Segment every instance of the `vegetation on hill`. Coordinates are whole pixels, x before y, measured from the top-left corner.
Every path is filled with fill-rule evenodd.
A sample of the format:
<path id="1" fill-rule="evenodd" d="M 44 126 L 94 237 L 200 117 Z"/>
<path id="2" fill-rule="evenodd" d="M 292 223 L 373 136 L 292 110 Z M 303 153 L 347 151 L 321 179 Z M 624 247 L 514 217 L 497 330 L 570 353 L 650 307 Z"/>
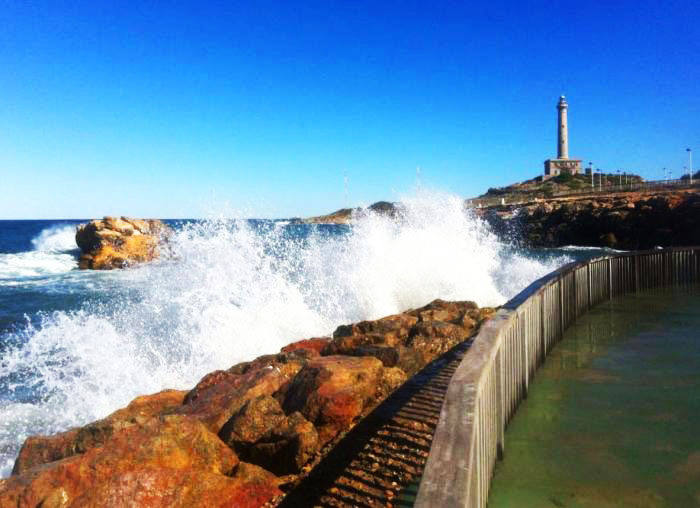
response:
<path id="1" fill-rule="evenodd" d="M 537 196 L 551 196 L 556 193 L 575 192 L 592 187 L 592 179 L 590 175 L 564 173 L 544 181 L 541 175 L 526 181 L 499 188 L 489 188 L 487 192 L 478 198 L 521 198 Z M 596 173 L 594 177 L 595 186 L 609 187 L 613 185 L 639 183 L 643 181 L 642 177 L 630 174 L 624 175 L 613 173 Z"/>

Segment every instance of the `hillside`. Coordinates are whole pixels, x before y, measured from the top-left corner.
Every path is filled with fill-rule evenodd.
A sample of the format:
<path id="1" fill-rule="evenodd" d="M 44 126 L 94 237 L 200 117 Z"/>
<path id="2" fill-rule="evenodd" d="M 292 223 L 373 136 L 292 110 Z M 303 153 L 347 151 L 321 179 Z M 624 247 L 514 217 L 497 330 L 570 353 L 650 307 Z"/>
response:
<path id="1" fill-rule="evenodd" d="M 592 187 L 591 175 L 573 175 L 566 173 L 544 181 L 541 175 L 526 181 L 499 188 L 489 188 L 487 192 L 476 199 L 504 198 L 508 201 L 523 200 L 534 198 L 551 197 L 558 194 L 581 192 Z M 595 189 L 617 186 L 621 184 L 636 184 L 641 183 L 645 180 L 637 175 L 628 174 L 623 176 L 611 173 L 595 173 Z"/>

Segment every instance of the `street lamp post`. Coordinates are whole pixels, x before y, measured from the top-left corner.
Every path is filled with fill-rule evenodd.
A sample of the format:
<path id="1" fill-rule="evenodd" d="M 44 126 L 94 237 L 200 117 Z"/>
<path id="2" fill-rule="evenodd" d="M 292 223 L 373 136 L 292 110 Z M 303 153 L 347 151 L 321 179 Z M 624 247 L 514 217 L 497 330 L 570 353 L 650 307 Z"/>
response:
<path id="1" fill-rule="evenodd" d="M 663 169 L 665 181 L 666 184 L 668 184 L 668 175 L 667 168 L 664 167 Z"/>
<path id="2" fill-rule="evenodd" d="M 589 168 L 591 175 L 591 186 L 593 190 L 595 190 L 594 179 L 594 174 L 593 163 L 589 161 Z"/>
<path id="3" fill-rule="evenodd" d="M 694 184 L 693 183 L 693 176 L 692 157 L 692 152 L 691 148 L 687 148 L 686 150 L 688 153 L 689 159 L 690 185 Z"/>

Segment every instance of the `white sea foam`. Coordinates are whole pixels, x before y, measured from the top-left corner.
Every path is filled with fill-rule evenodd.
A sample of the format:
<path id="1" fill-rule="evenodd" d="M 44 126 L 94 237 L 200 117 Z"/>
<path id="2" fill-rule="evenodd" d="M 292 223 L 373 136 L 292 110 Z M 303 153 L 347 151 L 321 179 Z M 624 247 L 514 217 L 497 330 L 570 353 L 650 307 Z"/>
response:
<path id="1" fill-rule="evenodd" d="M 76 225 L 56 225 L 44 230 L 36 237 L 32 241 L 35 251 L 50 252 L 64 252 L 76 250 L 77 246 L 75 241 L 76 229 Z"/>
<path id="2" fill-rule="evenodd" d="M 27 277 L 32 277 L 63 273 L 74 269 L 77 265 L 77 246 L 75 242 L 75 225 L 60 225 L 48 228 L 42 231 L 36 238 L 32 239 L 34 250 L 25 252 L 8 254 L 0 254 L 0 284 L 9 285 L 16 283 L 12 279 Z"/>
<path id="3" fill-rule="evenodd" d="M 435 298 L 476 300 L 480 305 L 496 305 L 568 259 L 555 257 L 544 263 L 522 256 L 503 246 L 480 220 L 465 212 L 459 197 L 424 193 L 404 200 L 405 214 L 399 222 L 371 213 L 359 219 L 346 235 L 326 235 L 321 227 L 305 239 L 285 234 L 285 225 L 268 224 L 262 233 L 246 222 L 216 220 L 186 225 L 171 240 L 173 259 L 113 274 L 116 289 L 108 303 L 91 303 L 78 312 L 58 312 L 44 316 L 39 326 L 28 326 L 11 339 L 23 345 L 6 352 L 0 361 L 0 387 L 10 394 L 9 400 L 0 403 L 0 432 L 1 474 L 7 474 L 22 441 L 28 434 L 53 432 L 96 419 L 129 402 L 135 396 L 169 387 L 185 389 L 194 385 L 206 372 L 277 350 L 292 340 L 331 333 L 341 323 L 380 317 L 424 304 Z M 21 394 L 34 394 L 29 403 Z"/>

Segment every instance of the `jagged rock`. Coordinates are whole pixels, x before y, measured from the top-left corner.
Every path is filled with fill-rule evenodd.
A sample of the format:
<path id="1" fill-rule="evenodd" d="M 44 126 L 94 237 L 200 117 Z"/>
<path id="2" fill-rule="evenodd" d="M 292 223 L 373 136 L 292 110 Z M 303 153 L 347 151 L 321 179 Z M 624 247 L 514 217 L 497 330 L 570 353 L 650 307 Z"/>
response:
<path id="1" fill-rule="evenodd" d="M 325 337 L 313 338 L 300 340 L 292 343 L 282 348 L 281 351 L 286 353 L 299 352 L 303 351 L 309 356 L 319 356 L 325 347 L 328 345 L 329 339 Z"/>
<path id="2" fill-rule="evenodd" d="M 152 419 L 141 425 L 135 425 L 115 433 L 102 446 L 93 448 L 82 454 L 28 470 L 24 474 L 0 481 L 0 506 L 113 506 L 127 503 L 134 506 L 165 507 L 174 506 L 258 506 L 280 493 L 271 474 L 248 466 L 240 467 L 238 456 L 202 424 L 187 417 L 171 415 Z"/>
<path id="3" fill-rule="evenodd" d="M 282 406 L 287 413 L 298 411 L 314 424 L 318 431 L 321 444 L 325 444 L 341 432 L 348 429 L 365 411 L 374 405 L 396 387 L 385 383 L 384 367 L 380 361 L 372 357 L 353 357 L 333 355 L 310 360 L 288 386 Z M 389 382 L 395 381 L 398 377 L 390 377 Z"/>
<path id="4" fill-rule="evenodd" d="M 316 338 L 294 342 L 277 354 L 265 355 L 207 375 L 189 392 L 171 390 L 138 398 L 106 418 L 54 436 L 38 436 L 27 439 L 15 465 L 15 475 L 0 482 L 0 506 L 105 506 L 124 502 L 142 506 L 261 506 L 280 496 L 279 483 L 292 481 L 316 458 L 411 375 L 458 342 L 471 336 L 494 309 L 479 308 L 472 302 L 448 302 L 436 300 L 423 307 L 377 320 L 339 326 L 332 339 Z"/>
<path id="5" fill-rule="evenodd" d="M 91 423 L 85 426 L 50 436 L 31 436 L 25 440 L 13 467 L 12 475 L 20 474 L 35 466 L 83 453 L 102 444 L 111 437 L 113 433 L 131 426 L 145 422 L 152 417 L 178 407 L 182 402 L 186 392 L 175 390 L 166 390 L 155 394 L 137 397 L 125 408 L 119 409 L 105 418 Z"/>
<path id="6" fill-rule="evenodd" d="M 261 466 L 278 475 L 297 474 L 318 450 L 318 435 L 314 426 L 297 411 L 288 416 L 285 415 L 278 401 L 270 396 L 263 396 L 249 401 L 224 425 L 219 435 L 240 457 L 247 461 Z"/>
<path id="7" fill-rule="evenodd" d="M 205 376 L 194 389 L 187 394 L 184 404 L 174 412 L 191 416 L 203 422 L 211 431 L 218 433 L 234 414 L 240 410 L 247 401 L 265 395 L 271 395 L 278 391 L 284 385 L 290 382 L 302 368 L 304 363 L 302 359 L 296 357 L 284 363 L 272 360 L 256 363 L 252 368 L 248 362 L 242 369 L 236 366 L 230 371 L 216 371 Z M 245 370 L 239 374 L 237 370 Z"/>
<path id="8" fill-rule="evenodd" d="M 322 355 L 373 356 L 381 361 L 385 367 L 398 367 L 411 376 L 438 356 L 475 333 L 477 325 L 492 312 L 490 308 L 481 309 L 473 302 L 448 302 L 438 299 L 421 308 L 373 321 L 365 321 L 349 325 L 339 326 L 334 333 L 333 338 L 322 351 Z"/>
<path id="9" fill-rule="evenodd" d="M 513 205 L 506 210 L 486 209 L 478 212 L 488 221 L 499 235 L 520 241 L 526 245 L 552 247 L 571 245 L 610 247 L 627 250 L 648 249 L 658 246 L 686 246 L 700 244 L 700 193 L 695 190 L 679 190 L 670 192 L 630 192 L 623 195 L 605 194 L 575 199 L 571 198 L 521 205 Z"/>
<path id="10" fill-rule="evenodd" d="M 79 267 L 83 269 L 107 269 L 122 268 L 135 264 L 150 261 L 159 257 L 161 244 L 171 231 L 169 227 L 159 220 L 148 220 L 125 218 L 106 217 L 101 220 L 94 220 L 86 224 L 78 225 L 76 232 L 76 242 L 82 251 L 79 263 Z"/>

